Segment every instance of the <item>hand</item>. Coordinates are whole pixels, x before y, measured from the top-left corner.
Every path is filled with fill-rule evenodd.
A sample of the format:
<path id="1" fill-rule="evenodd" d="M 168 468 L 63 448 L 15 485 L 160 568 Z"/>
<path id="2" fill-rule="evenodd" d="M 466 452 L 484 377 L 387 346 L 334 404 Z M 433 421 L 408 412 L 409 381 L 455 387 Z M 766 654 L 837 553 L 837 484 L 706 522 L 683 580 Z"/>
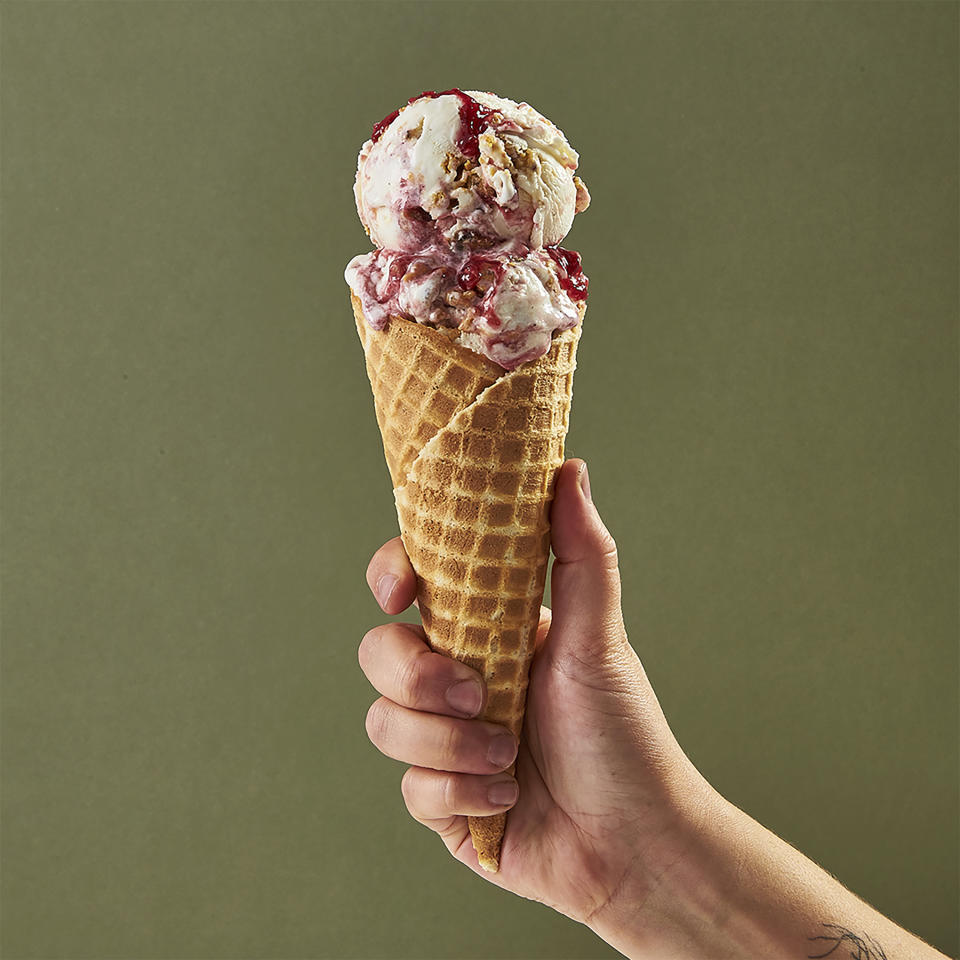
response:
<path id="1" fill-rule="evenodd" d="M 944 957 L 846 890 L 835 878 L 717 794 L 693 767 L 674 739 L 623 627 L 616 549 L 591 500 L 585 464 L 574 459 L 560 469 L 552 512 L 552 612 L 543 608 L 529 684 L 524 728 L 517 755 L 516 781 L 504 772 L 514 760 L 515 740 L 508 731 L 477 718 L 483 707 L 483 682 L 472 669 L 429 651 L 422 628 L 392 623 L 369 631 L 358 652 L 364 672 L 381 695 L 366 715 L 369 737 L 383 753 L 410 764 L 401 785 L 410 814 L 439 834 L 453 856 L 493 883 L 587 923 L 598 935 L 634 960 L 713 957 L 782 958 L 811 955 L 811 948 L 854 944 L 863 956 Z M 375 553 L 366 576 L 385 613 L 398 614 L 415 599 L 415 576 L 398 538 Z M 473 849 L 465 816 L 497 813 L 510 807 L 498 874 L 483 872 Z"/>
<path id="2" fill-rule="evenodd" d="M 518 749 L 512 733 L 476 717 L 483 711 L 483 682 L 474 670 L 429 650 L 421 627 L 392 623 L 372 629 L 360 644 L 359 661 L 368 679 L 381 695 L 367 714 L 367 731 L 374 745 L 389 757 L 411 764 L 402 781 L 402 792 L 410 815 L 439 834 L 453 856 L 499 886 L 549 905 L 575 919 L 594 925 L 620 896 L 640 904 L 665 873 L 683 860 L 709 790 L 674 740 L 638 658 L 627 639 L 620 608 L 620 582 L 615 544 L 592 502 L 585 463 L 573 459 L 559 473 L 552 513 L 552 613 L 543 607 L 528 692 L 525 724 L 517 755 L 516 780 L 505 773 Z M 366 576 L 385 613 L 399 614 L 415 600 L 415 576 L 398 537 L 384 545 L 371 560 Z M 469 835 L 466 816 L 498 813 L 510 808 L 498 874 L 481 871 Z"/>

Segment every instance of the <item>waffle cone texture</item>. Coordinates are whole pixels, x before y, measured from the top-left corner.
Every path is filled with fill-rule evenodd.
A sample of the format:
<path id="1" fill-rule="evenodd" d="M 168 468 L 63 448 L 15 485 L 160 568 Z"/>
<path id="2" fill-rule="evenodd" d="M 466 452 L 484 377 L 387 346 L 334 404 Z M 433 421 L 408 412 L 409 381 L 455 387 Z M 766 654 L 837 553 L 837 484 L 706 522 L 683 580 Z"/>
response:
<path id="1" fill-rule="evenodd" d="M 488 694 L 484 719 L 505 726 L 519 737 L 522 727 L 527 684 L 545 582 L 550 542 L 549 513 L 557 471 L 563 462 L 580 325 L 556 336 L 548 354 L 508 372 L 433 328 L 396 317 L 378 332 L 365 321 L 359 299 L 351 298 L 393 487 L 402 540 L 417 577 L 418 600 L 425 633 L 432 649 L 467 664 L 484 676 Z M 468 817 L 470 832 L 482 868 L 497 871 L 507 814 L 488 817 Z"/>

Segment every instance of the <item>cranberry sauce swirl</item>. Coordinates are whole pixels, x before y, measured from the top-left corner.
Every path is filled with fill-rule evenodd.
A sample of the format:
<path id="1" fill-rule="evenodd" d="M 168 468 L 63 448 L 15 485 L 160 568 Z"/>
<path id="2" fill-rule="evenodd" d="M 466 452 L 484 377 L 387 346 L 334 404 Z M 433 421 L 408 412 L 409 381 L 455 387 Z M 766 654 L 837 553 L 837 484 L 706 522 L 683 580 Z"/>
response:
<path id="1" fill-rule="evenodd" d="M 493 110 L 485 107 L 457 87 L 442 92 L 425 91 L 409 99 L 406 103 L 411 104 L 422 98 L 434 99 L 446 95 L 456 96 L 460 102 L 459 109 L 460 129 L 456 139 L 457 148 L 468 158 L 476 160 L 479 156 L 479 135 L 486 127 Z M 378 141 L 388 126 L 399 116 L 400 110 L 396 109 L 374 125 L 371 138 L 374 142 Z"/>

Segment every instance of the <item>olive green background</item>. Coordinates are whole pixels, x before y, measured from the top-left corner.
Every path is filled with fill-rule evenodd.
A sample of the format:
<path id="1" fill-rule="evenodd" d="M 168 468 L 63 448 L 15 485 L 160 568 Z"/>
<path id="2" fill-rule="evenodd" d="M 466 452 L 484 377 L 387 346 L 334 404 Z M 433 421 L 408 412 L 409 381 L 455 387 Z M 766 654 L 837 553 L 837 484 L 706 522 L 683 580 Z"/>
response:
<path id="1" fill-rule="evenodd" d="M 392 499 L 341 271 L 349 257 L 368 248 L 350 193 L 356 153 L 375 121 L 421 89 L 484 88 L 533 103 L 568 133 L 594 198 L 567 243 L 582 251 L 591 286 L 568 450 L 589 460 L 595 499 L 621 547 L 627 625 L 679 740 L 715 787 L 893 917 L 952 954 L 957 951 L 957 5 L 953 3 L 447 3 L 9 2 L 2 4 L 3 446 L 3 958 L 597 958 L 617 955 L 582 926 L 490 886 L 448 858 L 439 840 L 407 817 L 397 786 L 403 767 L 375 753 L 362 722 L 374 694 L 356 665 L 356 645 L 379 615 L 362 579 L 369 554 L 395 531 Z"/>

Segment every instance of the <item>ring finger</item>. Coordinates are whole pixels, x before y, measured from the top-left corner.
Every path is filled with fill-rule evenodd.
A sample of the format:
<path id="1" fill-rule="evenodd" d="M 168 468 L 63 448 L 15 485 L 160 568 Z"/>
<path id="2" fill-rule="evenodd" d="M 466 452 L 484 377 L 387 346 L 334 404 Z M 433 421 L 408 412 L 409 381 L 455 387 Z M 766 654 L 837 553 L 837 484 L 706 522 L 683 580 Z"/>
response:
<path id="1" fill-rule="evenodd" d="M 411 710 L 382 697 L 371 706 L 366 718 L 366 728 L 370 740 L 385 755 L 412 765 L 445 771 L 473 774 L 489 774 L 506 769 L 516 759 L 517 738 L 505 728 L 482 720 L 464 720 Z"/>

